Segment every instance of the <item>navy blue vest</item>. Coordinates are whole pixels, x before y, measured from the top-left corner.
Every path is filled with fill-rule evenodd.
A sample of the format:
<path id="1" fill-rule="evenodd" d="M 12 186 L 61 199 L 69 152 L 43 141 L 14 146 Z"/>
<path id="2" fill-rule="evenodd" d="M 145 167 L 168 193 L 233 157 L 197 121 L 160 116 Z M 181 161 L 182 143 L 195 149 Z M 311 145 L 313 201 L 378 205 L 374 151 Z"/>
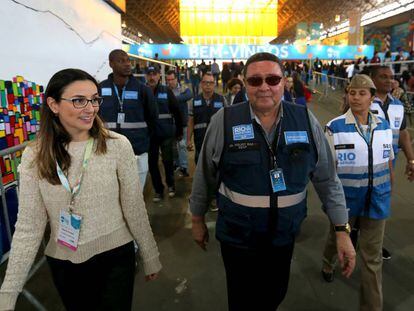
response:
<path id="1" fill-rule="evenodd" d="M 209 124 L 212 116 L 219 110 L 224 106 L 224 98 L 220 94 L 214 93 L 209 106 L 201 94 L 196 95 L 193 101 L 193 109 L 194 131 L 194 140 L 195 146 L 197 151 L 200 152 L 203 142 L 206 131 Z"/>
<path id="2" fill-rule="evenodd" d="M 149 146 L 149 138 L 147 124 L 144 118 L 144 104 L 147 99 L 146 94 L 151 91 L 131 75 L 129 78 L 123 95 L 124 99 L 122 109 L 125 114 L 125 122 L 117 125 L 117 121 L 118 113 L 121 112 L 121 106 L 117 97 L 113 80 L 113 74 L 110 74 L 107 80 L 102 81 L 100 84 L 100 92 L 104 100 L 99 110 L 99 114 L 103 119 L 109 129 L 126 136 L 130 141 L 136 155 L 148 152 Z M 146 103 L 150 104 L 154 103 Z"/>
<path id="3" fill-rule="evenodd" d="M 154 96 L 158 106 L 159 114 L 158 118 L 155 124 L 155 133 L 156 137 L 161 138 L 167 138 L 174 137 L 175 133 L 175 127 L 173 117 L 171 113 L 169 108 L 168 93 L 168 89 L 166 85 L 159 84 L 156 88 Z"/>
<path id="4" fill-rule="evenodd" d="M 287 189 L 281 192 L 273 193 L 269 172 L 272 168 L 272 157 L 260 126 L 251 116 L 249 103 L 242 103 L 226 107 L 224 115 L 225 141 L 219 169 L 219 180 L 218 203 L 219 211 L 216 228 L 216 236 L 219 241 L 238 247 L 254 249 L 271 245 L 278 246 L 293 243 L 295 237 L 306 214 L 306 189 L 310 175 L 316 166 L 317 158 L 317 153 L 312 134 L 307 108 L 283 102 L 283 114 L 276 131 L 275 141 L 272 147 L 276 152 L 277 164 L 278 168 L 282 168 Z M 277 150 L 275 143 L 279 140 Z"/>

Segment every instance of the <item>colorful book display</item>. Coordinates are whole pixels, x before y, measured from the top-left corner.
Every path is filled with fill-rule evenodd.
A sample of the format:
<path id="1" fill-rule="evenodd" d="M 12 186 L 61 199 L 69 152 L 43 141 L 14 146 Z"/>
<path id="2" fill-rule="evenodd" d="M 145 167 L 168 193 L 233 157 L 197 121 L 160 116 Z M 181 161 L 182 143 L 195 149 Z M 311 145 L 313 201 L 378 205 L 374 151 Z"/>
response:
<path id="1" fill-rule="evenodd" d="M 39 109 L 44 100 L 43 87 L 32 82 L 26 81 L 22 76 L 17 76 L 11 81 L 6 81 L 0 80 L 0 150 L 19 145 L 26 141 L 34 139 L 39 128 L 40 113 Z M 13 161 L 10 156 L 0 157 L 0 163 L 3 181 L 3 185 L 9 183 L 15 180 L 17 165 L 17 161 Z M 16 158 L 20 158 L 21 154 L 19 152 L 15 154 Z"/>

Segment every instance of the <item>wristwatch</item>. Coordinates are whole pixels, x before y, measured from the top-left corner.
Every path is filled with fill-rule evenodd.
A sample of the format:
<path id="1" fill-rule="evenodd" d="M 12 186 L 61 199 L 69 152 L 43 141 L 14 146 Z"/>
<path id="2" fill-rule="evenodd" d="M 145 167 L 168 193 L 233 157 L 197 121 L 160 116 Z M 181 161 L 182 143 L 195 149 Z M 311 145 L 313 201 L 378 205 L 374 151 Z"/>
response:
<path id="1" fill-rule="evenodd" d="M 347 224 L 339 225 L 334 225 L 334 231 L 337 232 L 345 232 L 349 234 L 350 234 L 351 230 L 351 225 L 350 227 L 349 223 L 345 223 Z"/>

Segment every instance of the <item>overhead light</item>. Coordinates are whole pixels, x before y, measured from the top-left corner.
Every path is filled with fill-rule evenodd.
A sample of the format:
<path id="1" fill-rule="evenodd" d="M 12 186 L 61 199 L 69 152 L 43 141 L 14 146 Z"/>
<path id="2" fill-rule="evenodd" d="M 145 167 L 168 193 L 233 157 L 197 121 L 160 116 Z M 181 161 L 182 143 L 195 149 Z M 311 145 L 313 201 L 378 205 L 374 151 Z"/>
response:
<path id="1" fill-rule="evenodd" d="M 323 29 L 323 23 L 320 23 L 320 27 L 318 28 Z"/>
<path id="2" fill-rule="evenodd" d="M 149 39 L 149 43 L 152 44 L 153 42 L 153 41 L 150 37 Z"/>
<path id="3" fill-rule="evenodd" d="M 335 15 L 335 22 L 339 22 L 340 20 L 340 15 Z"/>
<path id="4" fill-rule="evenodd" d="M 127 27 L 125 21 L 123 21 L 121 25 L 122 28 L 126 28 Z"/>
<path id="5" fill-rule="evenodd" d="M 144 36 L 139 32 L 138 33 L 138 37 L 142 38 L 140 37 Z"/>

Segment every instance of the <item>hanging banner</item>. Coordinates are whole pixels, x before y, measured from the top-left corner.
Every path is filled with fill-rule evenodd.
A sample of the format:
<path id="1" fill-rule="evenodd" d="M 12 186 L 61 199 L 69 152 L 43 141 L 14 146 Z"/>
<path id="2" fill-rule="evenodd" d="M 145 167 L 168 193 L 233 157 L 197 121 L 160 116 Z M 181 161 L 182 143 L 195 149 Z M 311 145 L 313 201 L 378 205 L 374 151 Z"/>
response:
<path id="1" fill-rule="evenodd" d="M 310 38 L 311 42 L 318 42 L 321 35 L 320 36 L 321 27 L 321 23 L 312 23 L 310 27 Z"/>
<path id="2" fill-rule="evenodd" d="M 126 52 L 135 55 L 144 57 L 153 58 L 158 54 L 158 58 L 166 60 L 177 59 L 246 59 L 259 52 L 268 52 L 274 54 L 282 59 L 295 59 L 299 60 L 316 58 L 329 60 L 336 59 L 357 59 L 364 56 L 372 57 L 374 51 L 374 47 L 369 45 L 353 46 L 348 46 L 298 45 L 204 45 L 165 44 L 155 44 L 129 45 L 125 44 L 123 48 Z"/>
<path id="3" fill-rule="evenodd" d="M 309 34 L 308 31 L 308 24 L 305 22 L 301 22 L 303 23 L 298 23 L 296 27 L 296 38 L 295 36 L 296 41 L 306 40 Z"/>

